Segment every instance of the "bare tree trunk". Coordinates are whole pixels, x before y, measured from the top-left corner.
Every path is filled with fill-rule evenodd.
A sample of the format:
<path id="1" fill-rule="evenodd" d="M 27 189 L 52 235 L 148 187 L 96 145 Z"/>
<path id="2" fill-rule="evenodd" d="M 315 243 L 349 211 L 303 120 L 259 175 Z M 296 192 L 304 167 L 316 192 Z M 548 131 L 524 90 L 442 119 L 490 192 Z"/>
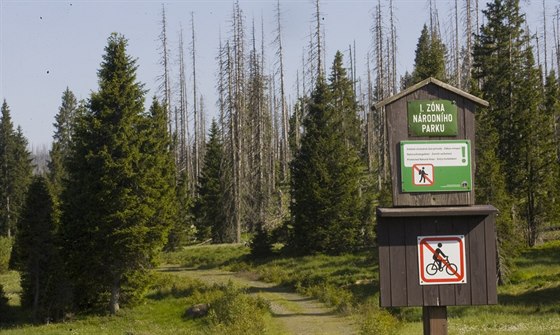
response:
<path id="1" fill-rule="evenodd" d="M 192 165 L 192 160 L 189 145 L 189 138 L 188 105 L 188 99 L 186 79 L 185 72 L 186 74 L 184 55 L 183 28 L 181 27 L 179 38 L 179 90 L 180 94 L 179 101 L 179 133 L 177 137 L 179 144 L 178 148 L 179 156 L 177 167 L 179 171 L 186 172 L 188 189 L 192 196 L 195 191 L 195 186 L 193 178 Z"/>
<path id="2" fill-rule="evenodd" d="M 391 79 L 392 77 L 391 83 L 390 96 L 397 93 L 397 64 L 396 60 L 397 56 L 397 45 L 396 41 L 397 39 L 396 33 L 396 29 L 394 17 L 394 13 L 393 0 L 390 0 L 390 26 L 391 42 L 390 46 L 391 50 Z"/>
<path id="3" fill-rule="evenodd" d="M 167 26 L 165 10 L 165 6 L 166 5 L 162 4 L 162 11 L 161 28 L 162 30 L 160 35 L 161 49 L 161 57 L 160 64 L 164 67 L 164 72 L 161 78 L 162 82 L 160 85 L 160 90 L 163 90 L 163 95 L 164 107 L 168 116 L 168 122 L 169 132 L 172 133 L 172 122 L 173 116 L 171 110 L 171 89 L 169 71 L 169 57 L 167 35 Z"/>
<path id="4" fill-rule="evenodd" d="M 321 23 L 320 10 L 320 5 L 319 0 L 315 0 L 315 10 L 316 8 L 315 17 L 316 24 L 315 37 L 316 41 L 317 59 L 317 76 L 318 76 L 322 75 L 323 71 L 322 58 L 322 53 L 321 30 L 321 26 L 320 21 Z"/>
<path id="5" fill-rule="evenodd" d="M 115 315 L 119 312 L 120 308 L 119 301 L 120 301 L 121 287 L 121 275 L 117 275 L 113 280 L 113 283 L 111 288 L 110 307 L 109 305 L 110 313 L 111 315 Z"/>
<path id="6" fill-rule="evenodd" d="M 560 76 L 560 7 L 559 5 L 556 9 L 555 19 L 556 23 L 553 22 L 553 30 L 554 44 L 553 49 L 555 49 L 556 61 L 556 71 L 559 76 Z M 551 61 L 554 62 L 554 60 Z"/>
<path id="7" fill-rule="evenodd" d="M 459 13 L 458 0 L 455 0 L 455 53 L 455 57 L 454 62 L 455 60 L 454 68 L 455 66 L 455 82 L 457 86 L 460 86 L 461 78 L 460 58 L 459 35 Z"/>
<path id="8" fill-rule="evenodd" d="M 472 25 L 472 11 L 471 0 L 466 0 L 466 57 L 465 74 L 465 78 L 460 88 L 466 89 L 468 87 L 471 76 L 472 66 L 473 61 L 472 56 L 472 44 L 473 46 L 472 39 L 473 32 Z"/>
<path id="9" fill-rule="evenodd" d="M 291 159 L 291 155 L 288 140 L 288 135 L 289 129 L 288 120 L 289 120 L 286 102 L 284 75 L 283 50 L 281 28 L 281 20 L 280 1 L 278 0 L 277 3 L 276 17 L 277 25 L 277 35 L 276 39 L 277 49 L 277 54 L 279 65 L 280 87 L 280 104 L 282 121 L 281 130 L 281 156 L 282 178 L 285 182 L 288 177 L 288 164 Z"/>
<path id="10" fill-rule="evenodd" d="M 197 96 L 196 73 L 196 56 L 195 33 L 194 16 L 194 12 L 191 12 L 191 29 L 192 33 L 191 37 L 191 55 L 192 59 L 193 91 L 193 100 L 194 138 L 193 149 L 194 153 L 193 164 L 193 179 L 194 185 L 197 185 L 200 172 L 200 152 L 199 154 L 200 146 L 199 119 L 197 103 L 198 96 Z"/>
<path id="11" fill-rule="evenodd" d="M 542 1 L 543 11 L 543 22 L 544 30 L 543 28 L 544 56 L 544 74 L 543 78 L 545 78 L 548 74 L 548 70 L 547 45 L 547 32 L 546 13 L 546 9 L 545 0 Z"/>

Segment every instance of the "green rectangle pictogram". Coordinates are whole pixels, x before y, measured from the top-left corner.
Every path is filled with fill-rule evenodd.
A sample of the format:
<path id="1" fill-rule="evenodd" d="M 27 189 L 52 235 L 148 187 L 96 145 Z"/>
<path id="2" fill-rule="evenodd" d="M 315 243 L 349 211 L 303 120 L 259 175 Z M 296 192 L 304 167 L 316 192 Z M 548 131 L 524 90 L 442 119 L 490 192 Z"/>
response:
<path id="1" fill-rule="evenodd" d="M 471 152 L 470 140 L 435 140 L 433 141 L 403 141 L 400 143 L 401 171 L 401 182 L 402 192 L 466 192 L 471 191 L 472 187 Z"/>
<path id="2" fill-rule="evenodd" d="M 410 136 L 457 136 L 457 107 L 454 101 L 446 100 L 416 100 L 408 102 L 407 110 L 408 114 L 408 127 Z"/>

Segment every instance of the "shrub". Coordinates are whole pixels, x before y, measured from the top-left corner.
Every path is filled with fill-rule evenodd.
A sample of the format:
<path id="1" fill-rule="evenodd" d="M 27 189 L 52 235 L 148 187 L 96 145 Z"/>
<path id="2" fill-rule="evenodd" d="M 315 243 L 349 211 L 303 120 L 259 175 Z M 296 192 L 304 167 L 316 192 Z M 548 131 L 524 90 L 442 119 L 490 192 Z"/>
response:
<path id="1" fill-rule="evenodd" d="M 223 295 L 211 303 L 210 316 L 211 329 L 208 333 L 212 334 L 244 335 L 249 334 L 266 334 L 267 332 L 265 321 L 265 316 L 269 309 L 268 304 L 262 299 L 251 297 L 241 290 L 233 286 L 231 282 L 223 288 Z"/>
<path id="2" fill-rule="evenodd" d="M 0 273 L 6 272 L 8 270 L 9 266 L 10 257 L 12 248 L 12 239 L 7 237 L 0 237 Z"/>
<path id="3" fill-rule="evenodd" d="M 352 293 L 347 290 L 335 286 L 330 284 L 324 285 L 315 285 L 305 288 L 301 287 L 297 290 L 301 293 L 305 295 L 312 296 L 327 304 L 336 308 L 340 312 L 351 312 L 353 304 L 353 298 Z"/>
<path id="4" fill-rule="evenodd" d="M 359 321 L 360 325 L 360 334 L 365 335 L 373 334 L 380 335 L 390 335 L 395 334 L 398 326 L 398 322 L 396 318 L 390 314 L 387 310 L 379 308 L 377 303 L 378 299 L 377 295 L 361 305 L 360 312 L 356 315 L 360 315 Z"/>

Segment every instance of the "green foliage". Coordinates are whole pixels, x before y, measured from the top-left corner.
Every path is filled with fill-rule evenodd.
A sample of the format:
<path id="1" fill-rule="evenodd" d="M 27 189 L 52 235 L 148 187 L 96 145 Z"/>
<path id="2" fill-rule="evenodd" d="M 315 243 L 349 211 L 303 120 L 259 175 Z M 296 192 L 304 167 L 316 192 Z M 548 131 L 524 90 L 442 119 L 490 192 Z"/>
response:
<path id="1" fill-rule="evenodd" d="M 200 242 L 211 238 L 213 243 L 219 243 L 230 242 L 230 238 L 226 224 L 226 219 L 224 213 L 224 201 L 225 187 L 222 168 L 223 158 L 223 146 L 220 133 L 217 122 L 213 119 L 210 130 L 209 139 L 206 145 L 206 153 L 204 159 L 204 163 L 199 182 L 198 189 L 198 195 L 194 209 L 196 218 L 197 238 Z"/>
<path id="2" fill-rule="evenodd" d="M 11 238 L 0 236 L 0 274 L 5 272 L 8 271 L 10 262 L 10 258 L 12 250 L 12 242 L 13 244 L 12 238 Z"/>
<path id="3" fill-rule="evenodd" d="M 190 190 L 188 188 L 188 177 L 186 171 L 182 171 L 179 175 L 176 188 L 177 214 L 177 218 L 173 223 L 169 232 L 167 242 L 164 249 L 166 251 L 176 251 L 192 242 L 195 238 L 195 233 L 193 213 L 193 201 Z"/>
<path id="4" fill-rule="evenodd" d="M 446 49 L 439 35 L 433 31 L 429 31 L 427 26 L 424 25 L 420 36 L 418 42 L 415 54 L 415 60 L 414 69 L 411 77 L 405 79 L 406 83 L 404 85 L 408 87 L 430 77 L 445 81 L 446 77 L 445 68 L 445 63 Z"/>
<path id="5" fill-rule="evenodd" d="M 154 99 L 149 114 L 144 112 L 144 87 L 136 81 L 136 61 L 126 54 L 127 40 L 123 37 L 113 33 L 109 38 L 99 73 L 99 91 L 92 94 L 87 112 L 78 118 L 75 128 L 72 151 L 68 161 L 68 181 L 62 195 L 63 205 L 62 228 L 64 247 L 70 274 L 75 287 L 76 305 L 78 309 L 91 309 L 100 303 L 110 307 L 112 314 L 118 310 L 121 289 L 133 274 L 135 278 L 142 273 L 140 269 L 152 268 L 156 253 L 162 248 L 172 221 L 176 216 L 173 160 L 169 150 L 170 140 L 167 130 L 167 117 L 161 105 Z M 133 283 L 145 285 L 145 281 L 135 279 Z M 140 293 L 144 287 L 135 287 Z"/>
<path id="6" fill-rule="evenodd" d="M 560 83 L 556 76 L 555 70 L 551 70 L 545 81 L 544 93 L 543 112 L 551 122 L 556 122 L 552 136 L 553 140 L 552 142 L 554 146 L 551 150 L 556 160 L 560 160 L 560 131 L 558 131 L 558 119 L 560 116 Z M 555 182 L 556 187 L 549 187 L 550 192 L 549 193 L 553 199 L 550 203 L 548 217 L 550 224 L 556 226 L 560 225 L 560 183 Z M 552 164 L 551 169 L 554 173 L 554 180 L 560 181 L 560 165 L 556 164 Z"/>
<path id="7" fill-rule="evenodd" d="M 25 200 L 25 195 L 30 182 L 32 173 L 31 156 L 27 149 L 27 141 L 23 135 L 23 131 L 19 127 L 16 131 L 11 120 L 10 111 L 7 103 L 4 99 L 1 109 L 0 126 L 0 235 L 9 237 L 15 234 L 17 223 L 21 209 Z"/>
<path id="8" fill-rule="evenodd" d="M 67 303 L 67 289 L 61 257 L 59 253 L 59 244 L 57 240 L 57 216 L 54 206 L 53 198 L 48 187 L 46 179 L 40 176 L 36 176 L 31 183 L 26 201 L 19 222 L 12 255 L 16 269 L 20 271 L 22 292 L 21 301 L 22 306 L 32 310 L 33 319 L 36 321 L 54 318 L 58 320 L 62 317 Z"/>
<path id="9" fill-rule="evenodd" d="M 229 283 L 227 286 L 223 287 L 223 296 L 214 301 L 210 302 L 211 307 L 209 316 L 211 327 L 209 334 L 228 334 L 235 335 L 258 334 L 268 334 L 264 314 L 269 311 L 269 306 L 264 300 L 248 296 L 246 293 Z"/>
<path id="10" fill-rule="evenodd" d="M 227 244 L 222 245 L 209 245 L 188 247 L 181 251 L 165 253 L 162 256 L 162 262 L 169 264 L 180 264 L 185 267 L 192 268 L 209 268 L 224 267 L 230 264 L 238 262 L 246 257 L 249 252 L 249 248 L 243 245 Z"/>
<path id="11" fill-rule="evenodd" d="M 53 137 L 53 141 L 51 150 L 49 154 L 50 158 L 48 165 L 49 170 L 48 175 L 51 186 L 53 187 L 54 194 L 57 198 L 62 190 L 62 181 L 66 178 L 67 174 L 65 170 L 64 162 L 68 157 L 70 150 L 72 134 L 76 116 L 78 109 L 78 104 L 75 96 L 71 90 L 67 87 L 62 96 L 62 102 L 58 113 L 55 117 L 55 123 L 52 125 L 56 128 Z"/>
<path id="12" fill-rule="evenodd" d="M 273 245 L 274 241 L 273 238 L 272 233 L 263 228 L 262 225 L 259 225 L 255 234 L 252 239 L 250 244 L 251 252 L 251 256 L 254 258 L 264 258 L 273 255 Z"/>
<path id="13" fill-rule="evenodd" d="M 363 304 L 361 306 L 358 312 L 360 329 L 360 334 L 365 335 L 375 334 L 386 335 L 397 334 L 399 324 L 396 318 L 390 314 L 388 310 L 380 308 L 378 305 L 378 295 L 369 299 Z"/>
<path id="14" fill-rule="evenodd" d="M 355 98 L 345 70 L 342 66 L 342 55 L 337 53 L 333 66 L 329 86 L 321 76 L 312 95 L 304 123 L 305 133 L 301 143 L 301 147 L 292 163 L 292 212 L 294 229 L 290 247 L 302 254 L 321 252 L 336 254 L 355 248 L 361 243 L 361 235 L 363 200 L 360 196 L 360 175 L 362 162 L 359 157 L 360 147 Z"/>
<path id="15" fill-rule="evenodd" d="M 9 299 L 6 297 L 6 293 L 2 284 L 0 284 L 0 323 L 3 321 L 1 316 L 4 315 L 6 315 L 8 310 L 8 303 Z"/>
<path id="16" fill-rule="evenodd" d="M 477 36 L 474 51 L 474 63 L 473 78 L 478 81 L 483 98 L 489 101 L 490 107 L 479 126 L 492 128 L 485 131 L 491 144 L 482 150 L 487 151 L 493 150 L 496 154 L 493 165 L 498 163 L 502 166 L 494 169 L 495 173 L 503 173 L 507 182 L 504 186 L 511 199 L 504 215 L 512 216 L 514 212 L 526 223 L 526 240 L 529 245 L 535 245 L 539 230 L 554 218 L 556 191 L 549 186 L 555 183 L 553 179 L 557 174 L 557 153 L 554 141 L 554 115 L 542 107 L 544 102 L 542 80 L 539 70 L 535 63 L 529 35 L 524 31 L 525 19 L 519 8 L 519 1 L 507 1 L 495 0 L 485 10 L 486 22 Z M 492 151 L 479 154 L 492 157 Z M 503 198 L 495 201 L 503 203 Z"/>

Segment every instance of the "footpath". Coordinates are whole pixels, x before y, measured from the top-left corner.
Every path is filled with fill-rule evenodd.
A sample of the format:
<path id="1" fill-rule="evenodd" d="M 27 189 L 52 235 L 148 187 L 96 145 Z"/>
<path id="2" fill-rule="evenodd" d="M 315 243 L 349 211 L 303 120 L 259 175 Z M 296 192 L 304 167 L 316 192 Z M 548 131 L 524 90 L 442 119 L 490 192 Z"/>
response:
<path id="1" fill-rule="evenodd" d="M 357 327 L 351 318 L 341 315 L 318 300 L 300 295 L 277 285 L 255 280 L 248 273 L 236 273 L 213 269 L 205 270 L 185 268 L 175 266 L 161 267 L 162 271 L 177 275 L 190 277 L 208 284 L 226 284 L 230 281 L 242 287 L 246 287 L 250 294 L 257 295 L 266 300 L 270 303 L 272 315 L 276 322 L 282 326 L 287 335 L 353 335 L 358 334 Z"/>

